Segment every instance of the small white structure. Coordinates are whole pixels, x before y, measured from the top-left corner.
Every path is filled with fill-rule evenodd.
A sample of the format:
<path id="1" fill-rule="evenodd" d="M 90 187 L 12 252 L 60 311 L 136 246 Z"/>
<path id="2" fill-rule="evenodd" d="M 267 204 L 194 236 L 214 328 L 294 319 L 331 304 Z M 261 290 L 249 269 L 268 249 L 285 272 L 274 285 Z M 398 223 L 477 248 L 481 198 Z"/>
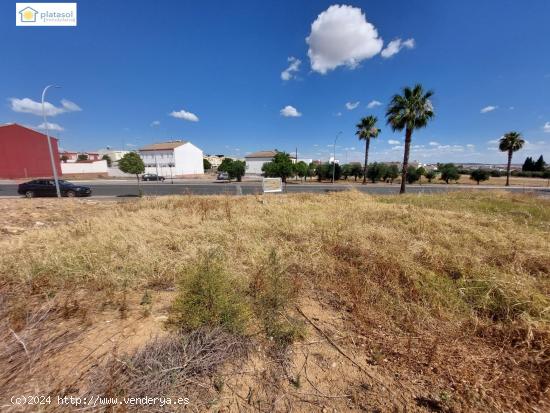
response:
<path id="1" fill-rule="evenodd" d="M 262 175 L 262 168 L 264 164 L 272 161 L 274 157 L 279 151 L 275 150 L 265 150 L 267 151 L 262 151 L 251 153 L 245 156 L 246 170 L 246 175 Z M 290 157 L 293 163 L 295 163 L 295 157 L 291 156 Z"/>
<path id="2" fill-rule="evenodd" d="M 139 153 L 145 165 L 145 173 L 157 173 L 165 177 L 174 176 L 181 176 L 200 175 L 204 174 L 203 159 L 203 152 L 191 143 L 187 141 L 174 141 L 158 143 L 145 146 L 139 149 Z"/>
<path id="3" fill-rule="evenodd" d="M 127 153 L 130 151 L 118 150 L 116 150 L 108 148 L 104 149 L 101 149 L 97 151 L 101 159 L 104 155 L 110 156 L 108 157 L 110 158 L 112 163 L 116 165 L 121 158 Z"/>

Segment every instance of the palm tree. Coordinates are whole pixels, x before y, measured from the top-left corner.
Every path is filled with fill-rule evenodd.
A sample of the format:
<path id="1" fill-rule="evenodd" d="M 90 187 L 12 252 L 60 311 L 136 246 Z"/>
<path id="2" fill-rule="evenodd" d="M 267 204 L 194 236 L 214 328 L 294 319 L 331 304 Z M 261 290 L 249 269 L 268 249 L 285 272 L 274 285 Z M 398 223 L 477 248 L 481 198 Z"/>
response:
<path id="1" fill-rule="evenodd" d="M 512 131 L 507 133 L 500 139 L 499 143 L 499 147 L 500 151 L 504 152 L 508 152 L 507 175 L 506 184 L 504 185 L 509 186 L 509 181 L 511 170 L 511 164 L 513 152 L 517 151 L 522 148 L 525 142 L 522 136 L 519 132 Z"/>
<path id="2" fill-rule="evenodd" d="M 362 118 L 360 122 L 356 126 L 357 129 L 356 134 L 360 140 L 365 140 L 365 153 L 363 175 L 363 184 L 366 184 L 367 176 L 368 154 L 370 143 L 371 138 L 375 138 L 379 135 L 380 131 L 376 126 L 377 120 L 378 120 L 375 116 L 371 116 L 366 117 Z"/>
<path id="3" fill-rule="evenodd" d="M 391 126 L 394 131 L 401 131 L 405 128 L 405 140 L 404 155 L 400 193 L 405 193 L 406 180 L 411 140 L 413 130 L 422 128 L 427 126 L 428 122 L 434 117 L 434 111 L 430 99 L 433 95 L 433 91 L 424 91 L 422 85 L 418 84 L 413 87 L 415 88 L 405 87 L 402 91 L 402 95 L 398 94 L 394 95 L 388 108 L 386 113 L 387 123 Z"/>

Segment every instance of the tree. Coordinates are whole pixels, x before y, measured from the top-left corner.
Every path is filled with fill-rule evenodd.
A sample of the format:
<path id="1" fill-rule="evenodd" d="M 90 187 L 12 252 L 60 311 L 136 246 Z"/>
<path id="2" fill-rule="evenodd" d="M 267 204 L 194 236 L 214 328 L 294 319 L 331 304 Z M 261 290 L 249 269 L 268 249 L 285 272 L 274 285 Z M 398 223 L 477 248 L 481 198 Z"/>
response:
<path id="1" fill-rule="evenodd" d="M 416 169 L 416 173 L 418 176 L 418 180 L 421 185 L 421 179 L 423 175 L 424 177 L 426 173 L 426 169 L 423 167 L 421 166 Z"/>
<path id="2" fill-rule="evenodd" d="M 339 164 L 329 163 L 323 163 L 325 164 L 318 165 L 316 171 L 318 181 L 327 180 L 332 180 L 333 169 L 334 167 L 334 176 L 335 180 L 340 180 L 342 173 L 342 168 Z"/>
<path id="3" fill-rule="evenodd" d="M 503 152 L 507 152 L 508 154 L 507 171 L 506 186 L 509 186 L 509 181 L 511 169 L 511 164 L 513 152 L 520 150 L 523 146 L 525 142 L 522 136 L 519 132 L 512 131 L 507 133 L 500 139 L 499 144 L 499 150 Z"/>
<path id="4" fill-rule="evenodd" d="M 105 154 L 102 156 L 102 160 L 105 160 L 107 162 L 107 166 L 110 167 L 111 167 L 112 163 L 111 157 L 109 155 Z"/>
<path id="5" fill-rule="evenodd" d="M 435 178 L 437 174 L 434 170 L 430 170 L 426 172 L 425 176 L 429 183 L 431 183 L 434 178 Z"/>
<path id="6" fill-rule="evenodd" d="M 420 169 L 413 166 L 409 166 L 407 172 L 406 176 L 407 182 L 408 184 L 412 184 L 419 180 L 421 175 L 418 173 L 418 169 Z"/>
<path id="7" fill-rule="evenodd" d="M 522 167 L 522 171 L 531 171 L 535 170 L 535 164 L 532 158 L 531 157 L 527 157 Z"/>
<path id="8" fill-rule="evenodd" d="M 399 170 L 397 165 L 393 164 L 387 167 L 383 178 L 385 181 L 389 181 L 391 184 L 399 175 Z"/>
<path id="9" fill-rule="evenodd" d="M 540 155 L 540 156 L 536 162 L 535 161 L 533 170 L 535 171 L 542 172 L 544 171 L 546 166 L 546 162 L 544 160 L 543 155 Z"/>
<path id="10" fill-rule="evenodd" d="M 363 169 L 360 163 L 358 162 L 354 162 L 349 164 L 350 170 L 350 176 L 353 176 L 355 181 L 357 181 L 357 178 L 362 176 L 363 170 Z"/>
<path id="11" fill-rule="evenodd" d="M 489 171 L 482 169 L 475 169 L 477 170 L 473 170 L 470 174 L 470 179 L 475 180 L 479 186 L 479 182 L 489 180 L 490 176 L 490 175 Z"/>
<path id="12" fill-rule="evenodd" d="M 351 177 L 351 165 L 349 164 L 344 164 L 342 167 L 342 176 L 343 176 L 346 181 L 350 175 Z"/>
<path id="13" fill-rule="evenodd" d="M 62 157 L 60 158 L 63 163 L 66 163 L 68 160 L 68 156 L 64 154 L 65 155 L 60 156 Z"/>
<path id="14" fill-rule="evenodd" d="M 145 166 L 142 159 L 137 152 L 128 152 L 120 159 L 118 163 L 118 167 L 122 172 L 136 175 L 138 186 L 139 194 L 141 197 L 142 193 L 141 187 L 140 185 L 139 174 L 142 174 L 145 170 Z"/>
<path id="15" fill-rule="evenodd" d="M 225 172 L 229 173 L 229 171 L 228 170 L 233 162 L 233 159 L 231 158 L 224 158 L 221 163 L 218 167 L 218 171 L 221 172 Z"/>
<path id="16" fill-rule="evenodd" d="M 210 170 L 212 167 L 211 163 L 208 159 L 204 158 L 203 159 L 203 166 L 204 170 Z"/>
<path id="17" fill-rule="evenodd" d="M 375 116 L 370 115 L 361 119 L 360 123 L 356 125 L 357 130 L 356 133 L 360 140 L 365 140 L 365 156 L 364 161 L 363 180 L 363 184 L 366 184 L 368 164 L 368 155 L 370 144 L 371 138 L 376 138 L 379 134 L 381 130 L 376 127 L 377 119 Z"/>
<path id="18" fill-rule="evenodd" d="M 280 177 L 282 181 L 286 183 L 286 179 L 294 173 L 294 166 L 290 157 L 288 153 L 281 152 L 277 152 L 272 161 L 264 164 L 262 167 L 262 171 L 266 177 Z"/>
<path id="19" fill-rule="evenodd" d="M 386 173 L 387 167 L 385 164 L 381 163 L 375 163 L 377 162 L 370 164 L 368 168 L 367 169 L 367 177 L 372 181 L 370 182 L 374 183 L 383 179 Z"/>
<path id="20" fill-rule="evenodd" d="M 401 96 L 398 94 L 394 95 L 386 112 L 387 123 L 391 126 L 394 131 L 401 131 L 405 128 L 405 140 L 404 155 L 400 193 L 405 193 L 406 187 L 406 179 L 412 134 L 414 130 L 426 127 L 428 123 L 434 116 L 434 111 L 430 99 L 433 95 L 432 91 L 425 92 L 422 85 L 418 84 L 413 88 L 407 87 L 403 88 Z"/>
<path id="21" fill-rule="evenodd" d="M 233 161 L 228 171 L 227 171 L 229 175 L 230 179 L 235 179 L 238 181 L 236 182 L 241 182 L 246 170 L 246 164 L 244 161 L 240 160 L 237 160 Z"/>
<path id="22" fill-rule="evenodd" d="M 302 179 L 302 178 L 307 177 L 308 171 L 308 166 L 304 161 L 300 161 L 295 164 L 294 165 L 294 170 L 296 175 Z"/>
<path id="23" fill-rule="evenodd" d="M 227 172 L 229 179 L 235 179 L 239 182 L 241 182 L 246 170 L 246 165 L 244 161 L 236 160 L 231 159 L 233 158 L 224 158 L 224 159 L 218 168 L 218 171 L 223 172 Z"/>
<path id="24" fill-rule="evenodd" d="M 310 177 L 310 181 L 312 177 L 316 175 L 316 172 L 317 164 L 316 164 L 312 162 L 308 165 L 307 174 L 307 176 Z"/>
<path id="25" fill-rule="evenodd" d="M 446 164 L 438 164 L 438 170 L 440 171 L 441 175 L 440 179 L 446 182 L 446 184 L 449 184 L 449 181 L 452 180 L 458 181 L 460 179 L 460 175 L 458 171 L 458 168 L 452 163 L 448 163 Z"/>
<path id="26" fill-rule="evenodd" d="M 88 160 L 88 155 L 86 154 L 78 154 L 77 158 L 77 162 L 80 161 L 84 161 Z"/>

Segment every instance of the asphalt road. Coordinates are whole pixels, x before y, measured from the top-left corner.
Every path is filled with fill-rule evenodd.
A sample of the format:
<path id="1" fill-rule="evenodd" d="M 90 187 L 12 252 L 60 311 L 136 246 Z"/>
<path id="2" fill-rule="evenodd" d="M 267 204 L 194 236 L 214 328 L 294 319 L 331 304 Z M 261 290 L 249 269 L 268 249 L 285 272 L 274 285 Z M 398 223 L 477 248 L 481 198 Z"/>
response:
<path id="1" fill-rule="evenodd" d="M 224 183 L 212 182 L 184 182 L 164 183 L 149 182 L 142 183 L 143 195 L 166 195 L 181 194 L 214 195 L 218 194 L 239 195 L 258 194 L 262 192 L 261 182 Z M 325 184 L 311 183 L 305 184 L 291 183 L 286 185 L 286 192 L 291 193 L 303 192 L 314 193 L 324 193 L 334 191 L 342 191 L 354 188 L 362 192 L 381 194 L 397 194 L 399 190 L 399 185 L 370 184 L 366 185 L 334 184 Z M 538 187 L 507 187 L 509 188 L 491 186 L 441 185 L 425 185 L 409 185 L 406 191 L 410 193 L 433 193 L 468 189 L 487 190 L 503 189 L 514 192 L 537 192 L 544 195 L 550 195 L 550 188 Z M 128 181 L 82 181 L 77 183 L 92 187 L 92 197 L 132 197 L 138 193 L 136 183 Z M 0 184 L 0 197 L 20 197 L 17 193 L 17 185 L 12 183 Z"/>

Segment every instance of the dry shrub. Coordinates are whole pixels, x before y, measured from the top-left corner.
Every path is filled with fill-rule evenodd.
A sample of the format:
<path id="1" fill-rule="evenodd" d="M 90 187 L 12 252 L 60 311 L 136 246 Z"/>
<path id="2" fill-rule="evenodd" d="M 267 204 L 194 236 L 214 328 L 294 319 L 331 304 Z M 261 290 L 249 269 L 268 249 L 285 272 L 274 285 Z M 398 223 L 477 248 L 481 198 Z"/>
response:
<path id="1" fill-rule="evenodd" d="M 202 379 L 211 376 L 227 362 L 245 356 L 248 350 L 248 342 L 240 336 L 235 336 L 220 328 L 205 328 L 187 332 L 182 330 L 152 340 L 132 354 L 113 357 L 90 374 L 88 378 L 87 395 L 91 396 L 120 397 L 189 397 L 196 391 Z M 149 411 L 163 410 L 158 406 L 148 406 Z M 174 406 L 167 406 L 166 408 L 173 412 Z M 190 400 L 195 403 L 200 400 Z"/>
<path id="2" fill-rule="evenodd" d="M 253 300 L 255 313 L 261 322 L 267 336 L 273 338 L 278 345 L 285 346 L 304 336 L 305 327 L 302 321 L 294 318 L 289 311 L 296 302 L 300 290 L 298 281 L 289 276 L 287 269 L 282 263 L 275 250 L 271 250 L 266 263 L 251 277 L 250 292 Z"/>
<path id="3" fill-rule="evenodd" d="M 72 342 L 82 333 L 81 329 L 73 328 L 53 329 L 51 324 L 59 321 L 59 316 L 63 309 L 58 307 L 55 302 L 51 301 L 37 307 L 29 306 L 25 308 L 17 325 L 17 331 L 12 327 L 10 318 L 1 316 L 6 314 L 6 309 L 0 305 L 0 400 L 8 400 L 20 386 L 34 379 L 34 375 L 39 366 Z"/>

